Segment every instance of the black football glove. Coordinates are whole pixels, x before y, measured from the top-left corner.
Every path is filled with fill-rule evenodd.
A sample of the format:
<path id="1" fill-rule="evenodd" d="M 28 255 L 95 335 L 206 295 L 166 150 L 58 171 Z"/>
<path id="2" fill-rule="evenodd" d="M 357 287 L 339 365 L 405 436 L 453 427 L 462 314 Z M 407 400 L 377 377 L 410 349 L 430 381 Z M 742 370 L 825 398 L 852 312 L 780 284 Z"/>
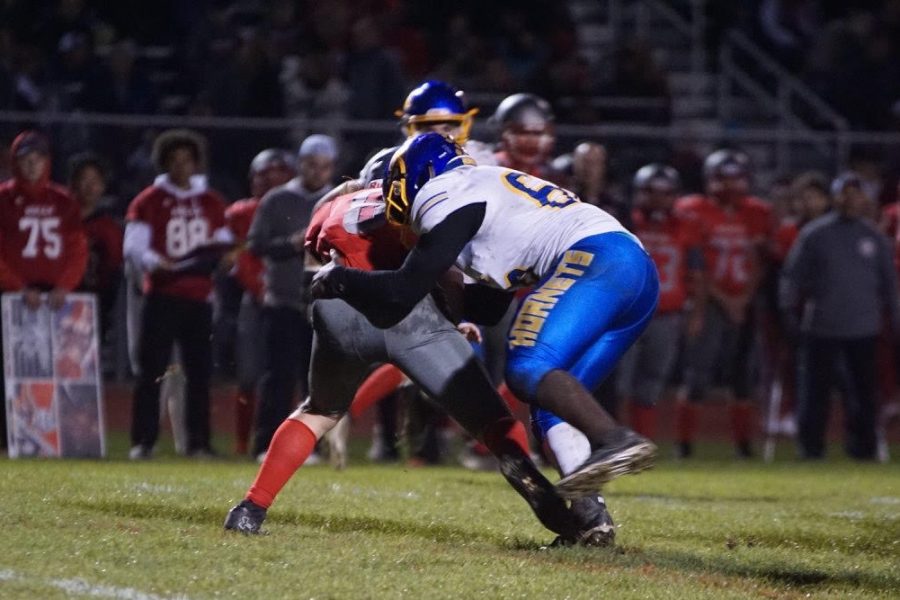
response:
<path id="1" fill-rule="evenodd" d="M 313 278 L 310 288 L 310 297 L 313 299 L 321 299 L 338 298 L 342 296 L 345 290 L 345 268 L 330 263 L 334 266 L 326 266 L 319 270 Z"/>

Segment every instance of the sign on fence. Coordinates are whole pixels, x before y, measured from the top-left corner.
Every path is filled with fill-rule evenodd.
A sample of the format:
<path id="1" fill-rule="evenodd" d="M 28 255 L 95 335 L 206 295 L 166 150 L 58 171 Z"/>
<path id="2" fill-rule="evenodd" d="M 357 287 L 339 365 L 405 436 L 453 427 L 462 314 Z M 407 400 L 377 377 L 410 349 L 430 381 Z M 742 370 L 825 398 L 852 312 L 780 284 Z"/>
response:
<path id="1" fill-rule="evenodd" d="M 60 310 L 51 310 L 43 296 L 41 305 L 36 311 L 27 307 L 21 294 L 3 294 L 2 301 L 3 361 L 9 457 L 105 457 L 105 430 L 103 421 L 102 390 L 100 378 L 98 321 L 95 297 L 88 294 L 69 294 Z"/>

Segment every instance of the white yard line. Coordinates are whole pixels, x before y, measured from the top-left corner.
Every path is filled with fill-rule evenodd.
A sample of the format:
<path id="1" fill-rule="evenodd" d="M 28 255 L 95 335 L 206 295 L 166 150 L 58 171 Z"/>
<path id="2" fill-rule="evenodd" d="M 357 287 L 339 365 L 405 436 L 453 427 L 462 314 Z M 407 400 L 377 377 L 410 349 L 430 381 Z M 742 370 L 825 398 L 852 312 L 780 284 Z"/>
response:
<path id="1" fill-rule="evenodd" d="M 186 595 L 168 596 L 161 596 L 131 588 L 127 588 L 98 584 L 93 584 L 85 580 L 77 578 L 71 579 L 59 579 L 32 577 L 6 569 L 0 569 L 0 584 L 4 581 L 14 581 L 53 587 L 61 590 L 71 595 L 88 596 L 103 598 L 112 598 L 118 600 L 189 600 Z"/>

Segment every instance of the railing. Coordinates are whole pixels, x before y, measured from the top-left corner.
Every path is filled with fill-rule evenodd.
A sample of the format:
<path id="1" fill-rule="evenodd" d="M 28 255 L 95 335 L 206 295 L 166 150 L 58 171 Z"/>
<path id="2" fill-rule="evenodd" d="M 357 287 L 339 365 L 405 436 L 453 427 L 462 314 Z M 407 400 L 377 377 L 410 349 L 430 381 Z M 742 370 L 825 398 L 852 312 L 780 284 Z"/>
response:
<path id="1" fill-rule="evenodd" d="M 849 155 L 850 139 L 843 134 L 849 130 L 847 122 L 812 90 L 769 56 L 741 32 L 731 31 L 724 37 L 720 51 L 714 114 L 721 126 L 727 129 L 733 124 L 734 107 L 745 97 L 757 103 L 763 112 L 772 116 L 778 127 L 773 129 L 774 137 L 763 141 L 771 144 L 775 164 L 779 170 L 791 170 L 795 159 L 790 146 L 797 139 L 788 135 L 786 131 L 827 129 L 835 133 L 828 140 L 815 142 L 815 149 L 821 158 L 835 157 L 836 164 L 845 165 Z M 689 56 L 689 72 L 695 74 L 710 73 L 706 54 L 704 6 L 707 0 L 689 0 L 687 17 L 661 0 L 609 0 L 607 12 L 608 25 L 614 42 L 621 39 L 625 31 L 653 43 L 652 23 L 662 23 L 679 38 Z M 698 87 L 684 91 L 693 96 L 705 92 Z"/>
<path id="2" fill-rule="evenodd" d="M 785 132 L 790 130 L 831 129 L 835 134 L 834 141 L 829 148 L 819 147 L 821 154 L 833 154 L 841 165 L 846 164 L 849 153 L 849 143 L 843 134 L 849 130 L 848 122 L 807 86 L 771 58 L 742 33 L 734 31 L 727 34 L 720 51 L 720 70 L 718 92 L 718 108 L 720 120 L 725 123 L 731 120 L 731 86 L 735 85 L 768 107 L 778 119 L 779 125 L 776 141 L 776 164 L 790 166 L 789 140 Z M 756 78 L 748 72 L 751 68 L 758 73 Z M 768 86 L 760 81 L 769 80 Z"/>
<path id="3" fill-rule="evenodd" d="M 269 132 L 278 134 L 283 145 L 288 145 L 290 132 L 330 132 L 346 143 L 362 135 L 367 143 L 376 136 L 387 144 L 395 142 L 399 133 L 398 122 L 380 120 L 255 118 L 200 116 L 126 115 L 48 112 L 0 111 L 0 129 L 10 133 L 33 123 L 50 130 L 75 127 L 109 132 L 119 153 L 128 154 L 137 138 L 118 135 L 125 130 L 147 131 L 173 127 L 189 127 L 208 132 L 224 131 L 242 133 Z M 831 156 L 835 170 L 842 166 L 849 148 L 856 145 L 879 146 L 896 150 L 900 145 L 900 133 L 882 133 L 848 130 L 845 125 L 823 130 L 795 126 L 751 127 L 720 130 L 696 127 L 686 123 L 673 123 L 670 127 L 625 123 L 603 123 L 595 125 L 573 125 L 559 124 L 556 129 L 559 151 L 568 150 L 567 143 L 579 139 L 597 139 L 609 142 L 652 142 L 675 143 L 690 140 L 701 144 L 742 143 L 770 143 L 774 140 L 793 145 L 804 145 L 836 149 Z M 482 139 L 493 139 L 496 129 L 482 117 L 476 122 L 475 134 Z M 797 160 L 797 168 L 805 168 L 801 155 Z M 223 150 L 233 152 L 242 148 L 237 146 Z M 88 148 L 74 148 L 79 152 Z"/>

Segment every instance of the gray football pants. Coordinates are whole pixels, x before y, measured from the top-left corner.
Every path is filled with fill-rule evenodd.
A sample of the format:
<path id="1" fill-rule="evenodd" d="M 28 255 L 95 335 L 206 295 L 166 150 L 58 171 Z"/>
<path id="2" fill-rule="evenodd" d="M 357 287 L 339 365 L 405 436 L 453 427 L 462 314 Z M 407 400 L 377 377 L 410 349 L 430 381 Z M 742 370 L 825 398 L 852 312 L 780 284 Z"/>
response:
<path id="1" fill-rule="evenodd" d="M 431 297 L 427 296 L 398 324 L 388 329 L 375 328 L 363 315 L 340 299 L 316 300 L 311 308 L 314 333 L 310 371 L 310 397 L 302 410 L 314 414 L 338 416 L 347 411 L 358 387 L 373 363 L 389 362 L 397 366 L 433 400 L 470 433 L 480 437 L 485 426 L 510 414 L 491 385 L 484 369 L 468 342 L 440 312 Z"/>
<path id="2" fill-rule="evenodd" d="M 658 402 L 672 373 L 678 353 L 683 326 L 683 318 L 680 312 L 659 314 L 652 319 L 641 336 L 629 349 L 620 361 L 616 377 L 616 391 L 620 399 L 634 401 L 638 406 L 652 407 Z"/>

